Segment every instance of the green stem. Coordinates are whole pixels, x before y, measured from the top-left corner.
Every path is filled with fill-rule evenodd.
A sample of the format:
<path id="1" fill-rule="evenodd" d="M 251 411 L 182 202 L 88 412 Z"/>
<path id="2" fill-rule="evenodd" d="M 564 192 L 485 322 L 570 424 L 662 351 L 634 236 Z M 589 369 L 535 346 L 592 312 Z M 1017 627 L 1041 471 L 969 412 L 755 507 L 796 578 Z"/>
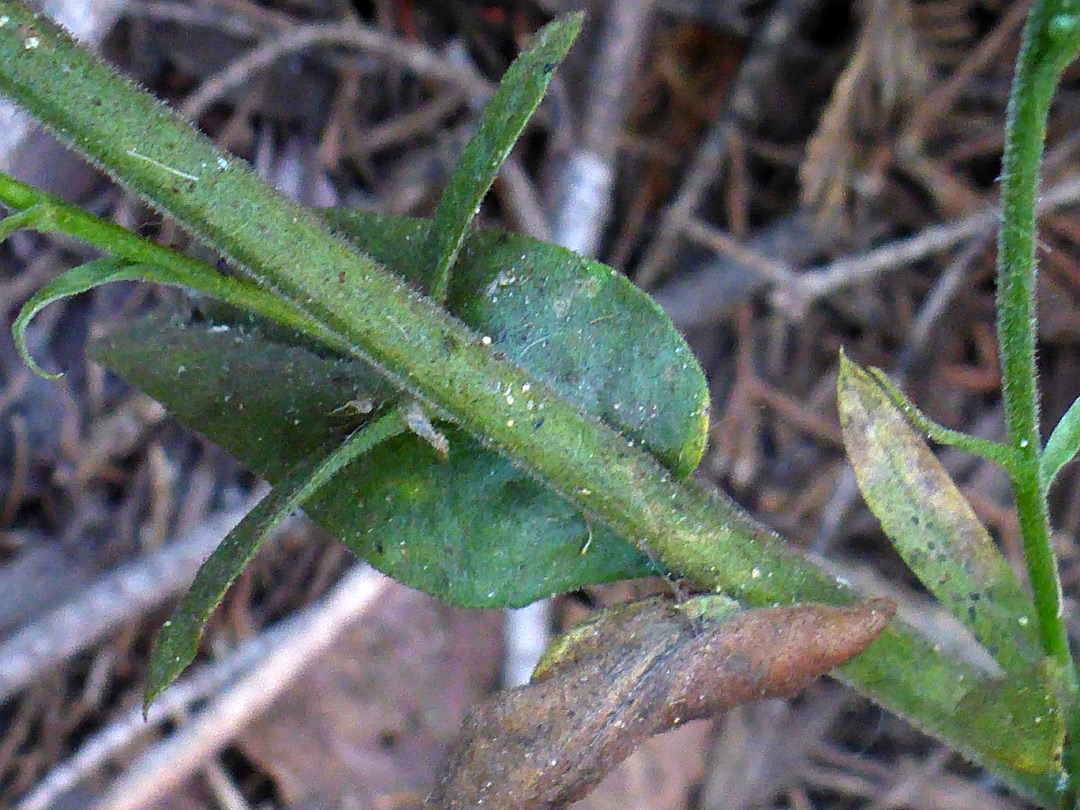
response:
<path id="1" fill-rule="evenodd" d="M 855 594 L 758 524 L 728 499 L 679 482 L 650 455 L 562 399 L 428 299 L 330 233 L 315 215 L 285 200 L 233 158 L 228 158 L 154 101 L 73 44 L 46 19 L 34 16 L 15 0 L 0 0 L 0 92 L 11 96 L 125 183 L 166 211 L 316 321 L 348 339 L 351 351 L 373 362 L 391 378 L 628 539 L 659 554 L 667 565 L 705 588 L 726 591 L 749 605 L 813 601 L 837 604 L 850 602 Z M 1043 801 L 1053 795 L 1058 773 L 1032 718 L 1014 715 L 1007 704 L 979 697 L 992 684 L 972 665 L 947 655 L 898 621 L 893 623 L 867 653 L 844 666 L 841 675 L 884 705 L 907 716 Z M 529 391 L 509 405 L 505 390 Z"/>
<path id="2" fill-rule="evenodd" d="M 1035 279 L 1036 275 L 1036 198 L 1039 186 L 1039 174 L 1049 108 L 1059 77 L 1080 43 L 1075 32 L 1069 39 L 1075 42 L 1066 56 L 1062 36 L 1062 7 L 1073 3 L 1041 2 L 1031 8 L 1010 99 L 1002 177 L 1002 224 L 999 235 L 998 266 L 998 327 L 1004 383 L 1004 404 L 1007 428 L 1017 456 L 1011 472 L 1028 567 L 1038 611 L 1042 640 L 1047 653 L 1072 669 L 1066 630 L 1062 617 L 1062 600 L 1056 560 L 1051 547 L 1046 499 L 1039 472 L 1041 449 L 1036 359 Z"/>
<path id="3" fill-rule="evenodd" d="M 1052 548 L 1046 490 L 1040 471 L 1041 447 L 1036 357 L 1036 204 L 1049 110 L 1060 76 L 1080 48 L 1080 4 L 1074 0 L 1037 1 L 1029 13 L 1010 98 L 1002 176 L 1002 224 L 999 232 L 997 308 L 1006 425 L 1016 456 L 1010 474 L 1044 651 L 1056 661 L 1065 678 L 1063 701 L 1068 733 L 1064 759 L 1065 769 L 1071 780 L 1078 771 L 1080 756 L 1075 732 L 1080 725 L 1076 702 L 1077 680 L 1063 615 L 1063 601 L 1056 557 Z M 1071 803 L 1075 797 L 1075 785 L 1069 785 L 1065 799 Z"/>
<path id="4" fill-rule="evenodd" d="M 915 427 L 934 442 L 953 447 L 978 455 L 1000 465 L 1007 470 L 1011 470 L 1014 464 L 1014 455 L 1013 448 L 1001 443 L 960 432 L 941 425 L 928 417 L 878 368 L 870 368 L 869 372 L 877 381 L 889 397 Z"/>
<path id="5" fill-rule="evenodd" d="M 180 277 L 190 276 L 208 279 L 220 279 L 207 293 L 216 299 L 255 313 L 275 322 L 311 336 L 331 348 L 344 354 L 351 352 L 351 343 L 289 301 L 217 273 L 216 269 L 200 260 L 155 243 L 121 227 L 98 218 L 52 195 L 20 182 L 0 171 L 0 205 L 29 216 L 41 212 L 36 216 L 30 216 L 19 227 L 45 232 L 57 232 L 76 237 L 97 248 L 135 264 L 154 265 L 172 270 Z"/>

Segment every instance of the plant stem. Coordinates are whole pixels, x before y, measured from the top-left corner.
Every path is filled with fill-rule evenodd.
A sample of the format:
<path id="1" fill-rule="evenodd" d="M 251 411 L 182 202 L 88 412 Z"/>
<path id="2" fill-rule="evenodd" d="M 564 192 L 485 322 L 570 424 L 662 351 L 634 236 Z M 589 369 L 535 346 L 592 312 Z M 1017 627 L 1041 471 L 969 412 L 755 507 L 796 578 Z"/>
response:
<path id="1" fill-rule="evenodd" d="M 983 457 L 1009 470 L 1014 463 L 1013 447 L 994 441 L 984 439 L 945 427 L 927 417 L 879 368 L 869 368 L 869 372 L 877 381 L 895 405 L 903 413 L 916 429 L 936 443 L 955 447 Z"/>
<path id="2" fill-rule="evenodd" d="M 344 354 L 349 354 L 351 343 L 306 313 L 293 302 L 256 287 L 251 283 L 222 275 L 211 265 L 165 246 L 159 245 L 119 226 L 101 219 L 48 193 L 27 185 L 0 171 L 0 206 L 31 213 L 38 209 L 43 212 L 22 227 L 43 232 L 57 232 L 76 237 L 95 247 L 133 264 L 154 265 L 174 271 L 180 276 L 192 276 L 209 280 L 212 287 L 203 291 L 217 300 L 260 315 L 274 322 L 315 337 L 324 344 Z"/>
<path id="3" fill-rule="evenodd" d="M 1017 456 L 1011 474 L 1045 652 L 1063 663 L 1072 664 L 1062 613 L 1062 600 L 1056 560 L 1051 549 L 1048 512 L 1039 473 L 1040 444 L 1036 355 L 1035 279 L 1036 275 L 1036 200 L 1048 111 L 1060 74 L 1069 60 L 1059 57 L 1060 43 L 1048 30 L 1060 3 L 1040 2 L 1031 8 L 1010 98 L 1002 176 L 1002 225 L 999 232 L 997 309 L 1006 423 Z"/>
<path id="4" fill-rule="evenodd" d="M 999 231 L 997 309 L 1006 425 L 1016 456 L 1010 473 L 1043 646 L 1047 654 L 1057 662 L 1065 680 L 1066 695 L 1061 695 L 1069 732 L 1065 754 L 1065 772 L 1073 776 L 1080 764 L 1074 731 L 1078 725 L 1076 699 L 1077 679 L 1064 622 L 1061 585 L 1051 539 L 1046 490 L 1040 471 L 1041 445 L 1036 357 L 1036 201 L 1049 109 L 1060 76 L 1080 48 L 1080 4 L 1073 0 L 1036 1 L 1029 14 L 1010 97 L 1002 175 L 1002 223 Z"/>
<path id="5" fill-rule="evenodd" d="M 0 91 L 14 98 L 82 151 L 319 322 L 350 341 L 352 352 L 376 364 L 387 376 L 500 452 L 634 543 L 658 553 L 667 565 L 707 589 L 725 591 L 750 605 L 812 601 L 841 604 L 855 596 L 725 498 L 679 482 L 649 454 L 564 400 L 431 301 L 330 233 L 314 214 L 286 201 L 233 158 L 229 158 L 148 97 L 14 0 L 0 0 Z M 1042 801 L 1053 796 L 1058 772 L 1043 729 L 1001 702 L 983 697 L 981 689 L 997 688 L 975 666 L 948 655 L 899 622 L 892 623 L 870 650 L 841 669 L 842 676 L 889 708 L 907 716 Z M 530 391 L 509 405 L 504 390 Z"/>

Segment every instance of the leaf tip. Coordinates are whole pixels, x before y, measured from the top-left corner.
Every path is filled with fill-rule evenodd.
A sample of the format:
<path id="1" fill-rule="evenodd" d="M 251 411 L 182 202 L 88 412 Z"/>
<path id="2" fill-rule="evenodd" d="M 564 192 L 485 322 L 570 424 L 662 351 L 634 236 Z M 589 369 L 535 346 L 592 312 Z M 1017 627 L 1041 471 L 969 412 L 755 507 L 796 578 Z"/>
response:
<path id="1" fill-rule="evenodd" d="M 839 376 L 842 380 L 851 376 L 851 375 L 862 371 L 862 367 L 855 361 L 850 358 L 842 346 L 839 351 Z"/>
<path id="2" fill-rule="evenodd" d="M 837 379 L 837 383 L 838 391 L 842 393 L 845 388 L 850 385 L 853 378 L 862 370 L 859 364 L 849 358 L 843 347 L 839 351 L 839 361 Z"/>
<path id="3" fill-rule="evenodd" d="M 26 330 L 30 321 L 39 309 L 28 303 L 21 310 L 12 327 L 12 336 L 19 355 L 31 371 L 40 376 L 47 379 L 57 379 L 65 375 L 61 372 L 48 372 L 38 364 L 31 354 L 27 345 Z"/>
<path id="4" fill-rule="evenodd" d="M 558 16 L 542 28 L 537 34 L 536 43 L 549 42 L 561 53 L 557 62 L 551 64 L 551 73 L 555 69 L 578 36 L 582 27 L 585 16 L 585 11 L 578 11 Z"/>
<path id="5" fill-rule="evenodd" d="M 152 689 L 150 684 L 148 683 L 143 696 L 142 707 L 142 715 L 144 723 L 148 722 L 150 709 L 153 703 L 161 693 L 162 689 Z"/>
<path id="6" fill-rule="evenodd" d="M 194 659 L 202 633 L 202 624 L 193 630 L 189 623 L 178 617 L 179 613 L 174 613 L 172 617 L 163 624 L 155 640 L 151 655 L 143 701 L 143 714 L 145 719 L 152 704 L 179 676 Z"/>
<path id="7" fill-rule="evenodd" d="M 880 597 L 868 599 L 860 608 L 863 610 L 872 623 L 883 629 L 886 623 L 895 616 L 897 609 L 897 603 L 890 598 Z"/>
<path id="8" fill-rule="evenodd" d="M 574 26 L 579 30 L 586 16 L 584 10 L 580 10 L 578 11 L 572 12 L 566 15 Z"/>

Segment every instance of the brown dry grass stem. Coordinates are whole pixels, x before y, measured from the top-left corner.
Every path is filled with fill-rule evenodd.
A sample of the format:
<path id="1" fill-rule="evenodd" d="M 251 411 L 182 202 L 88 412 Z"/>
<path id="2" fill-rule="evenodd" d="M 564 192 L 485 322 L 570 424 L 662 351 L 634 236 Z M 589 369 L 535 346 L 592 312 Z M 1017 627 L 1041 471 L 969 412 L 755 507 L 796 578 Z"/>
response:
<path id="1" fill-rule="evenodd" d="M 634 281 L 647 288 L 653 285 L 669 262 L 681 232 L 701 204 L 703 198 L 713 183 L 717 168 L 727 150 L 730 137 L 738 125 L 746 125 L 753 121 L 758 104 L 756 88 L 779 60 L 798 23 L 816 4 L 811 0 L 780 0 L 773 8 L 767 21 L 756 35 L 729 90 L 725 110 L 713 123 L 702 139 L 689 165 L 678 193 L 663 213 L 659 229 L 639 267 Z"/>

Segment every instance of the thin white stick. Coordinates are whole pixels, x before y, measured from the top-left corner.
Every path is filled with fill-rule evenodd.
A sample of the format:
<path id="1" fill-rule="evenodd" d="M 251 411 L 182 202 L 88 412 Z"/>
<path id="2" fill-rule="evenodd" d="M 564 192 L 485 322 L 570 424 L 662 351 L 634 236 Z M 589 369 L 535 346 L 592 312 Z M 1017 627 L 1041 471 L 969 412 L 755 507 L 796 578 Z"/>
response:
<path id="1" fill-rule="evenodd" d="M 175 734 L 148 751 L 124 774 L 114 782 L 91 810 L 136 810 L 159 800 L 170 791 L 178 787 L 211 756 L 228 744 L 245 725 L 262 712 L 300 675 L 304 668 L 326 650 L 349 624 L 366 611 L 386 590 L 392 581 L 366 566 L 358 566 L 346 574 L 327 597 L 306 612 L 306 619 L 265 655 L 262 661 L 232 687 L 213 701 Z"/>
<path id="2" fill-rule="evenodd" d="M 632 82 L 637 72 L 636 67 L 645 61 L 643 56 L 653 8 L 653 0 L 609 0 L 599 22 L 600 43 L 596 57 L 591 61 L 586 93 L 581 140 L 562 167 L 557 180 L 556 202 L 552 232 L 554 241 L 584 255 L 595 255 L 610 213 L 613 186 L 616 178 L 615 156 L 629 103 Z"/>
<path id="3" fill-rule="evenodd" d="M 98 771 L 103 765 L 143 737 L 154 732 L 165 721 L 188 715 L 195 704 L 220 691 L 263 659 L 286 640 L 311 623 L 310 609 L 285 619 L 241 644 L 228 655 L 200 666 L 159 697 L 150 721 L 144 720 L 141 708 L 135 708 L 86 740 L 76 753 L 50 771 L 20 803 L 16 810 L 49 810 L 61 796 Z"/>
<path id="4" fill-rule="evenodd" d="M 245 502 L 240 508 L 211 516 L 187 536 L 133 561 L 106 575 L 39 619 L 30 623 L 0 643 L 0 702 L 70 658 L 101 640 L 125 624 L 142 617 L 187 586 L 202 562 L 250 509 L 256 498 Z"/>
<path id="5" fill-rule="evenodd" d="M 204 766 L 203 771 L 208 784 L 218 802 L 224 810 L 253 810 L 241 791 L 231 780 L 225 770 L 217 759 L 213 759 Z"/>

